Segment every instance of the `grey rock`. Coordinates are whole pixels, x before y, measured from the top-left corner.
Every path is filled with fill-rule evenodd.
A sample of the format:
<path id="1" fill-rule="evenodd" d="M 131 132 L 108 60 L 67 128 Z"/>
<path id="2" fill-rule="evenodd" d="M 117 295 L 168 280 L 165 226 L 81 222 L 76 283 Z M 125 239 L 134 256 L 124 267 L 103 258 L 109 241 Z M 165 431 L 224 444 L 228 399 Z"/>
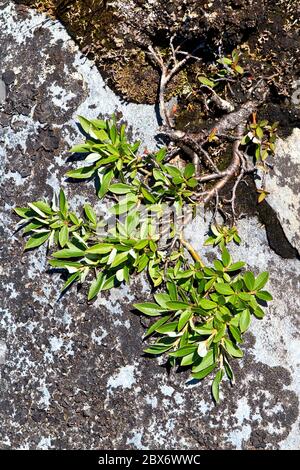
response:
<path id="1" fill-rule="evenodd" d="M 5 364 L 6 358 L 7 347 L 6 342 L 1 339 L 0 340 L 0 365 L 1 365 Z"/>
<path id="2" fill-rule="evenodd" d="M 15 80 L 15 74 L 13 70 L 6 70 L 2 75 L 2 79 L 6 85 L 11 85 Z"/>
<path id="3" fill-rule="evenodd" d="M 157 125 L 154 107 L 124 103 L 107 87 L 93 64 L 82 56 L 59 22 L 49 20 L 41 27 L 44 16 L 32 12 L 25 18 L 19 19 L 11 1 L 0 12 L 0 62 L 5 70 L 10 70 L 17 63 L 23 73 L 18 74 L 18 86 L 12 88 L 12 114 L 25 125 L 13 129 L 10 125 L 0 129 L 0 160 L 2 225 L 0 229 L 2 266 L 0 288 L 0 331 L 5 333 L 9 354 L 1 371 L 3 383 L 8 384 L 1 389 L 0 414 L 0 446 L 5 447 L 9 441 L 11 448 L 45 449 L 49 448 L 90 449 L 124 448 L 141 449 L 211 449 L 240 448 L 295 449 L 300 447 L 299 424 L 299 295 L 300 262 L 296 259 L 284 260 L 270 250 L 264 229 L 253 219 L 240 221 L 240 228 L 243 244 L 232 249 L 234 259 L 246 259 L 250 270 L 270 270 L 270 288 L 275 298 L 263 321 L 254 320 L 250 332 L 246 334 L 245 359 L 233 363 L 237 382 L 233 390 L 225 381 L 222 403 L 216 408 L 211 401 L 209 380 L 194 385 L 188 381 L 189 373 L 173 373 L 168 376 L 161 359 L 149 359 L 142 356 L 144 328 L 137 316 L 132 314 L 132 302 L 152 297 L 146 280 L 141 280 L 103 294 L 91 305 L 87 304 L 84 289 L 72 291 L 60 298 L 62 280 L 58 274 L 49 275 L 44 248 L 23 255 L 21 235 L 15 233 L 16 221 L 12 208 L 53 194 L 62 185 L 74 210 L 88 201 L 100 208 L 92 184 L 69 185 L 64 180 L 65 172 L 75 164 L 66 162 L 69 148 L 82 139 L 76 124 L 77 114 L 93 117 L 121 111 L 135 139 L 139 137 L 149 149 L 155 148 Z M 207 224 L 201 218 L 188 227 L 186 234 L 202 253 Z M 46 132 L 44 120 L 47 113 L 45 124 L 51 125 L 60 138 L 58 150 L 52 142 L 52 151 L 46 151 L 41 144 L 41 136 Z M 22 158 L 34 161 L 31 174 L 24 180 L 14 164 L 16 153 L 22 151 Z M 215 250 L 204 249 L 208 259 L 215 255 Z M 35 82 L 37 92 L 26 86 Z M 35 27 L 39 27 L 39 35 L 34 35 Z"/>
<path id="4" fill-rule="evenodd" d="M 300 252 L 300 159 L 300 129 L 295 128 L 290 136 L 286 140 L 278 139 L 276 147 L 276 151 L 274 159 L 274 169 L 269 172 L 266 176 L 266 188 L 270 193 L 268 196 L 267 201 L 276 212 L 285 234 L 292 245 Z"/>
<path id="5" fill-rule="evenodd" d="M 6 99 L 6 86 L 3 80 L 0 79 L 0 105 L 4 103 Z"/>

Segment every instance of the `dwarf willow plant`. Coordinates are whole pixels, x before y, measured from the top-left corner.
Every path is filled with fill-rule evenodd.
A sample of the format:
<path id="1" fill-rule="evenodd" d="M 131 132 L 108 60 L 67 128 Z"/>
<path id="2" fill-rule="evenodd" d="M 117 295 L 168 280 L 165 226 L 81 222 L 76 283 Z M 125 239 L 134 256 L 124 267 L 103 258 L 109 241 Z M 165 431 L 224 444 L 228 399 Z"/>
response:
<path id="1" fill-rule="evenodd" d="M 75 282 L 89 282 L 88 300 L 94 299 L 100 292 L 129 282 L 131 277 L 142 272 L 147 273 L 156 292 L 153 301 L 134 304 L 135 309 L 145 315 L 154 319 L 144 336 L 150 341 L 144 352 L 150 355 L 166 355 L 170 364 L 191 368 L 192 377 L 199 380 L 213 373 L 212 391 L 215 401 L 219 402 L 219 385 L 224 376 L 234 383 L 234 376 L 231 366 L 232 359 L 243 357 L 240 347 L 253 315 L 260 320 L 264 315 L 262 305 L 273 298 L 263 289 L 268 280 L 268 273 L 264 272 L 257 277 L 250 271 L 243 272 L 244 262 L 233 262 L 226 246 L 231 241 L 240 242 L 236 227 L 211 226 L 212 236 L 207 239 L 206 244 L 219 245 L 221 252 L 220 259 L 215 259 L 212 266 L 206 266 L 191 244 L 184 237 L 184 224 L 191 220 L 196 212 L 198 183 L 193 163 L 180 168 L 165 162 L 166 149 L 162 148 L 158 152 L 139 155 L 139 141 L 131 145 L 127 140 L 124 126 L 117 127 L 115 120 L 90 120 L 80 117 L 80 123 L 84 132 L 88 137 L 82 145 L 77 145 L 70 150 L 84 157 L 83 166 L 68 172 L 67 177 L 75 179 L 94 179 L 98 198 L 107 198 L 110 215 L 99 219 L 91 205 L 85 205 L 81 216 L 70 210 L 63 190 L 49 203 L 45 201 L 32 202 L 25 208 L 15 208 L 16 213 L 22 218 L 21 224 L 28 239 L 25 246 L 25 251 L 46 244 L 51 249 L 50 266 L 69 272 L 63 291 Z M 184 208 L 189 208 L 187 219 L 181 215 Z M 171 217 L 166 219 L 170 205 L 174 210 Z M 114 224 L 108 225 L 110 217 L 114 217 Z"/>

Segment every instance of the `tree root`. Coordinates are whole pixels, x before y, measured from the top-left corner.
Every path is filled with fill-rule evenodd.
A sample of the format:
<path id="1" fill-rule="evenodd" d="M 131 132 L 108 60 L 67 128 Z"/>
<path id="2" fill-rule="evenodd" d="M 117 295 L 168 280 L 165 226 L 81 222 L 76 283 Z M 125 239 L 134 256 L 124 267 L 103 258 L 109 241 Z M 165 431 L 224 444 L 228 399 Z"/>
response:
<path id="1" fill-rule="evenodd" d="M 226 114 L 206 129 L 202 129 L 197 132 L 175 130 L 173 121 L 170 116 L 165 102 L 166 88 L 170 81 L 189 60 L 202 60 L 194 54 L 202 45 L 198 46 L 191 54 L 180 50 L 180 46 L 175 48 L 173 36 L 170 42 L 171 57 L 166 63 L 160 52 L 149 46 L 147 51 L 160 69 L 161 73 L 159 91 L 159 108 L 162 121 L 161 134 L 166 135 L 170 140 L 170 151 L 167 155 L 168 161 L 176 154 L 182 152 L 195 166 L 196 178 L 199 184 L 204 186 L 191 198 L 196 202 L 206 205 L 215 197 L 217 211 L 220 199 L 220 192 L 231 179 L 235 178 L 231 198 L 227 202 L 231 203 L 233 221 L 236 217 L 236 191 L 245 174 L 254 170 L 248 167 L 247 161 L 240 149 L 241 141 L 249 118 L 265 100 L 267 92 L 267 84 L 264 79 L 260 79 L 250 90 L 250 95 L 256 91 L 256 97 L 252 96 L 236 110 L 230 102 L 222 98 L 211 88 L 205 85 L 199 87 L 208 89 L 211 94 L 210 100 Z M 226 170 L 221 172 L 204 146 L 209 145 L 210 141 L 215 138 L 233 141 L 232 158 L 230 163 Z M 179 55 L 184 56 L 181 60 L 177 59 Z M 204 104 L 207 108 L 207 103 L 204 97 Z M 207 183 L 211 184 L 207 189 Z M 211 188 L 212 181 L 215 181 Z"/>

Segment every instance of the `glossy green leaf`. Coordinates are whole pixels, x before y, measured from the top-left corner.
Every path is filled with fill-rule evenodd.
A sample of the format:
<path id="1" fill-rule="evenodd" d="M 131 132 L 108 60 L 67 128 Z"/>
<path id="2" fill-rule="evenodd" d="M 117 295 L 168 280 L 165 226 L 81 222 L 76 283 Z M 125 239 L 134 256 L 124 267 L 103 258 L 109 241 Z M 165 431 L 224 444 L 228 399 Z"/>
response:
<path id="1" fill-rule="evenodd" d="M 38 247 L 47 241 L 50 236 L 51 231 L 48 232 L 38 233 L 33 235 L 32 237 L 28 239 L 27 243 L 25 245 L 24 250 L 27 250 L 32 249 Z"/>
<path id="2" fill-rule="evenodd" d="M 92 300 L 93 298 L 97 296 L 100 290 L 103 285 L 105 279 L 103 274 L 101 271 L 93 281 L 90 286 L 88 294 L 88 300 Z"/>
<path id="3" fill-rule="evenodd" d="M 146 303 L 133 304 L 133 307 L 139 311 L 149 316 L 158 316 L 162 313 L 163 309 L 155 303 L 145 302 Z"/>
<path id="4" fill-rule="evenodd" d="M 216 307 L 217 305 L 217 303 L 212 301 L 208 299 L 202 298 L 199 302 L 199 306 L 205 310 L 210 310 Z"/>
<path id="5" fill-rule="evenodd" d="M 221 369 L 217 372 L 212 384 L 212 394 L 214 399 L 216 403 L 219 403 L 220 399 L 219 394 L 219 389 L 220 383 L 223 377 L 223 370 Z"/>
<path id="6" fill-rule="evenodd" d="M 255 281 L 254 288 L 255 291 L 262 289 L 268 281 L 269 277 L 269 273 L 267 272 L 262 272 L 256 279 Z"/>
<path id="7" fill-rule="evenodd" d="M 249 291 L 253 291 L 255 283 L 255 278 L 252 272 L 246 272 L 245 274 L 244 272 L 243 278 L 246 286 Z"/>
<path id="8" fill-rule="evenodd" d="M 84 211 L 87 218 L 87 219 L 95 225 L 96 225 L 97 221 L 96 215 L 93 209 L 90 204 L 85 204 L 84 207 Z"/>
<path id="9" fill-rule="evenodd" d="M 244 309 L 246 310 L 243 310 L 240 316 L 240 319 L 239 324 L 241 332 L 244 333 L 248 329 L 251 322 L 251 317 L 250 313 L 248 309 Z"/>
<path id="10" fill-rule="evenodd" d="M 59 232 L 59 243 L 62 248 L 66 245 L 69 239 L 69 230 L 67 225 L 63 225 Z"/>

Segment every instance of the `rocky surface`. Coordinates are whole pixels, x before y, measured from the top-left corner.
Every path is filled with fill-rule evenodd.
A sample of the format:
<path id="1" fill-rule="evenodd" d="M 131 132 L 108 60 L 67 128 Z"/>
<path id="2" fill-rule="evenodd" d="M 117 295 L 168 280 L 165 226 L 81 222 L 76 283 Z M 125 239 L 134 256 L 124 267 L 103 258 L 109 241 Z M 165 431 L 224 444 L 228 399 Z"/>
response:
<path id="1" fill-rule="evenodd" d="M 66 190 L 73 206 L 77 207 L 88 200 L 97 203 L 93 196 L 93 187 L 85 183 L 73 185 L 65 183 L 63 175 L 70 165 L 66 161 L 69 146 L 81 140 L 75 121 L 77 113 L 92 117 L 120 112 L 134 136 L 139 136 L 148 147 L 154 147 L 157 124 L 154 106 L 124 104 L 107 88 L 93 64 L 84 58 L 60 24 L 38 14 L 16 9 L 11 2 L 0 0 L 0 60 L 2 81 L 6 84 L 7 98 L 0 106 L 1 205 L 2 209 L 1 243 L 0 372 L 0 444 L 2 448 L 45 449 L 103 449 L 108 448 L 175 449 L 292 449 L 299 448 L 299 284 L 300 264 L 297 258 L 285 260 L 270 250 L 264 228 L 253 218 L 240 220 L 240 230 L 244 243 L 233 251 L 235 259 L 244 258 L 255 272 L 266 269 L 270 271 L 270 289 L 275 299 L 263 321 L 255 321 L 246 338 L 247 353 L 244 360 L 235 365 L 237 383 L 233 390 L 226 382 L 222 404 L 216 408 L 211 401 L 208 381 L 196 385 L 188 379 L 188 373 L 167 373 L 162 360 L 152 360 L 141 356 L 143 328 L 139 317 L 131 312 L 131 303 L 151 296 L 145 281 L 101 295 L 96 302 L 87 305 L 85 288 L 78 291 L 74 288 L 61 298 L 60 289 L 62 282 L 59 275 L 48 273 L 44 250 L 23 255 L 21 235 L 14 232 L 17 220 L 11 209 L 37 198 L 48 197 L 62 184 Z M 196 220 L 187 233 L 201 251 L 206 228 L 204 223 Z M 289 210 L 296 217 L 296 205 Z M 206 257 L 211 258 L 213 252 L 209 249 Z M 295 190 L 286 180 L 285 185 Z"/>
<path id="2" fill-rule="evenodd" d="M 277 143 L 276 158 L 274 161 L 274 168 L 266 175 L 266 188 L 270 193 L 268 197 L 268 202 L 278 215 L 279 220 L 287 237 L 290 242 L 297 250 L 300 254 L 300 198 L 299 194 L 300 186 L 299 180 L 300 168 L 300 155 L 299 151 L 300 135 L 300 129 L 295 128 L 292 134 L 286 140 L 278 139 Z"/>

